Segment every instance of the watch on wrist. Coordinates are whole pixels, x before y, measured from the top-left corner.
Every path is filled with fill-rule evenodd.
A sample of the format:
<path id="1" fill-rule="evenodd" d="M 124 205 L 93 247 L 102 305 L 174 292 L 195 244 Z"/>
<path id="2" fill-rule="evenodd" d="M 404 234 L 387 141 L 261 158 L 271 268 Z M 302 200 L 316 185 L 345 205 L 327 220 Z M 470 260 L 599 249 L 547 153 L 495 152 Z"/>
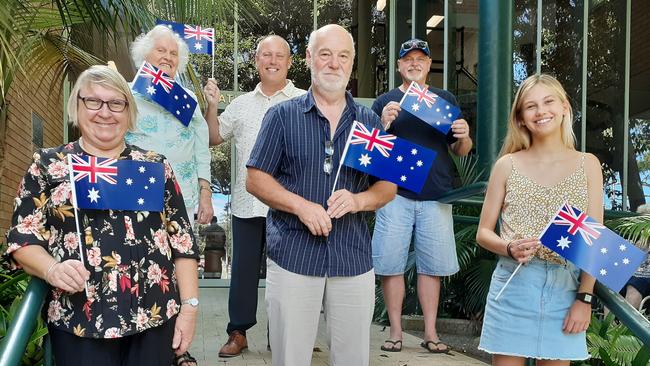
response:
<path id="1" fill-rule="evenodd" d="M 576 300 L 578 300 L 584 303 L 589 304 L 593 304 L 593 294 L 584 292 L 582 292 L 576 294 Z"/>
<path id="2" fill-rule="evenodd" d="M 197 308 L 199 304 L 199 302 L 198 298 L 194 297 L 192 297 L 181 301 L 182 306 L 183 305 L 189 305 L 195 308 Z"/>

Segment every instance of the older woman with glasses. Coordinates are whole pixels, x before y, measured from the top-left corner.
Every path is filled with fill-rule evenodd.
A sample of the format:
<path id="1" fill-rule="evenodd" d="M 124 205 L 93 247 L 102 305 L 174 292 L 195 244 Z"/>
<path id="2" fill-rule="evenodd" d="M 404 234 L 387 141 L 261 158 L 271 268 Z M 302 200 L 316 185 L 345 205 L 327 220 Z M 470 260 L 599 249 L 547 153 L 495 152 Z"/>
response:
<path id="1" fill-rule="evenodd" d="M 213 217 L 212 196 L 210 185 L 210 169 L 209 132 L 207 123 L 197 106 L 189 125 L 185 126 L 170 113 L 158 104 L 150 100 L 147 96 L 134 92 L 134 96 L 140 113 L 134 130 L 129 132 L 126 137 L 127 141 L 141 147 L 159 152 L 168 158 L 177 176 L 190 219 L 194 219 L 194 212 L 199 223 L 208 224 Z M 176 34 L 166 26 L 158 25 L 147 33 L 139 36 L 131 45 L 131 56 L 137 68 L 146 61 L 173 78 L 187 66 L 189 52 L 186 43 Z M 218 100 L 209 98 L 208 102 L 215 108 Z M 216 118 L 216 114 L 211 114 L 209 118 Z"/>
<path id="2" fill-rule="evenodd" d="M 191 343 L 196 319 L 198 250 L 193 240 L 191 226 L 171 168 L 164 156 L 125 143 L 124 136 L 134 125 L 138 110 L 126 81 L 116 72 L 106 66 L 93 66 L 81 74 L 71 93 L 68 103 L 68 112 L 71 122 L 81 130 L 80 140 L 56 147 L 38 150 L 19 187 L 11 226 L 7 235 L 9 257 L 29 274 L 43 279 L 52 287 L 44 308 L 56 361 L 60 365 L 170 365 L 174 357 L 174 348 L 179 355 L 185 352 Z M 161 212 L 131 211 L 112 209 L 75 209 L 73 201 L 79 202 L 86 192 L 80 192 L 74 197 L 75 185 L 71 183 L 68 159 L 69 154 L 93 162 L 104 163 L 103 158 L 116 159 L 116 163 L 136 161 L 143 165 L 158 167 L 164 184 L 160 197 Z M 93 195 L 94 199 L 106 200 L 110 196 L 103 192 Z"/>

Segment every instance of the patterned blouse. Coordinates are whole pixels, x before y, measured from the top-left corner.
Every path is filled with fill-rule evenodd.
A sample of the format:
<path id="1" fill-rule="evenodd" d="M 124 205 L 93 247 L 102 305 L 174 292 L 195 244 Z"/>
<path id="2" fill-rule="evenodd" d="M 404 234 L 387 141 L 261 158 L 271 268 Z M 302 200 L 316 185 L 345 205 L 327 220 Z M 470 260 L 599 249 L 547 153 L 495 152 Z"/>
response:
<path id="1" fill-rule="evenodd" d="M 72 295 L 54 287 L 50 293 L 43 311 L 48 323 L 55 328 L 88 338 L 116 338 L 131 335 L 160 325 L 178 313 L 180 306 L 174 263 L 174 258 L 198 258 L 198 251 L 174 174 L 165 156 L 127 144 L 119 159 L 165 163 L 165 177 L 164 212 L 97 210 L 80 210 L 79 221 L 86 269 L 92 274 L 87 282 L 88 296 L 82 291 Z M 71 188 L 68 172 L 67 155 L 71 153 L 86 155 L 77 142 L 37 151 L 30 166 L 19 187 L 11 227 L 7 233 L 8 255 L 26 245 L 40 245 L 57 260 L 79 259 L 78 245 L 73 207 L 70 202 Z"/>
<path id="2" fill-rule="evenodd" d="M 584 212 L 588 206 L 588 185 L 584 167 L 585 154 L 581 158 L 580 166 L 571 174 L 552 186 L 548 187 L 541 185 L 519 172 L 511 155 L 512 171 L 506 182 L 506 193 L 501 214 L 501 236 L 504 240 L 509 241 L 526 238 L 539 237 L 548 223 L 566 199 L 575 207 Z M 562 264 L 567 263 L 564 259 L 542 244 L 535 253 L 535 257 L 553 263 Z"/>

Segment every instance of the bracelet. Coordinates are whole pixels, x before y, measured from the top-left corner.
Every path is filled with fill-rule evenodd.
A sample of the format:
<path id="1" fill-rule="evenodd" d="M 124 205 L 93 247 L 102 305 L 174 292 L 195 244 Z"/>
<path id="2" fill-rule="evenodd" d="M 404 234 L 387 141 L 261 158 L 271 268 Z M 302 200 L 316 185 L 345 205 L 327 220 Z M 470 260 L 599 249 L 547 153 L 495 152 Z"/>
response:
<path id="1" fill-rule="evenodd" d="M 48 284 L 50 283 L 48 279 L 49 275 L 55 266 L 56 265 L 60 263 L 55 259 L 54 258 L 52 262 L 49 266 L 45 274 L 44 279 Z"/>
<path id="2" fill-rule="evenodd" d="M 507 253 L 510 258 L 514 260 L 516 260 L 516 259 L 512 253 L 511 249 L 512 241 L 510 241 L 509 243 L 508 241 L 507 248 Z"/>

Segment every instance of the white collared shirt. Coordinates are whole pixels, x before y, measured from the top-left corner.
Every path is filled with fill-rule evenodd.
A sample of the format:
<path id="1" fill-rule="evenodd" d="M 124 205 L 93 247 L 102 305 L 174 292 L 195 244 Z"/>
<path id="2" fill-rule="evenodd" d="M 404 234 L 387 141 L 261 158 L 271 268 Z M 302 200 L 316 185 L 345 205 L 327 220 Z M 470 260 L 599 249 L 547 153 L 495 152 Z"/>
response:
<path id="1" fill-rule="evenodd" d="M 230 103 L 219 117 L 219 134 L 225 140 L 234 138 L 236 150 L 236 179 L 232 189 L 232 214 L 240 218 L 265 217 L 269 208 L 245 190 L 247 172 L 246 165 L 260 129 L 262 120 L 267 110 L 272 106 L 281 102 L 306 93 L 303 89 L 296 88 L 289 79 L 287 85 L 272 96 L 265 96 L 261 89 L 261 83 L 252 91 L 236 98 Z"/>

